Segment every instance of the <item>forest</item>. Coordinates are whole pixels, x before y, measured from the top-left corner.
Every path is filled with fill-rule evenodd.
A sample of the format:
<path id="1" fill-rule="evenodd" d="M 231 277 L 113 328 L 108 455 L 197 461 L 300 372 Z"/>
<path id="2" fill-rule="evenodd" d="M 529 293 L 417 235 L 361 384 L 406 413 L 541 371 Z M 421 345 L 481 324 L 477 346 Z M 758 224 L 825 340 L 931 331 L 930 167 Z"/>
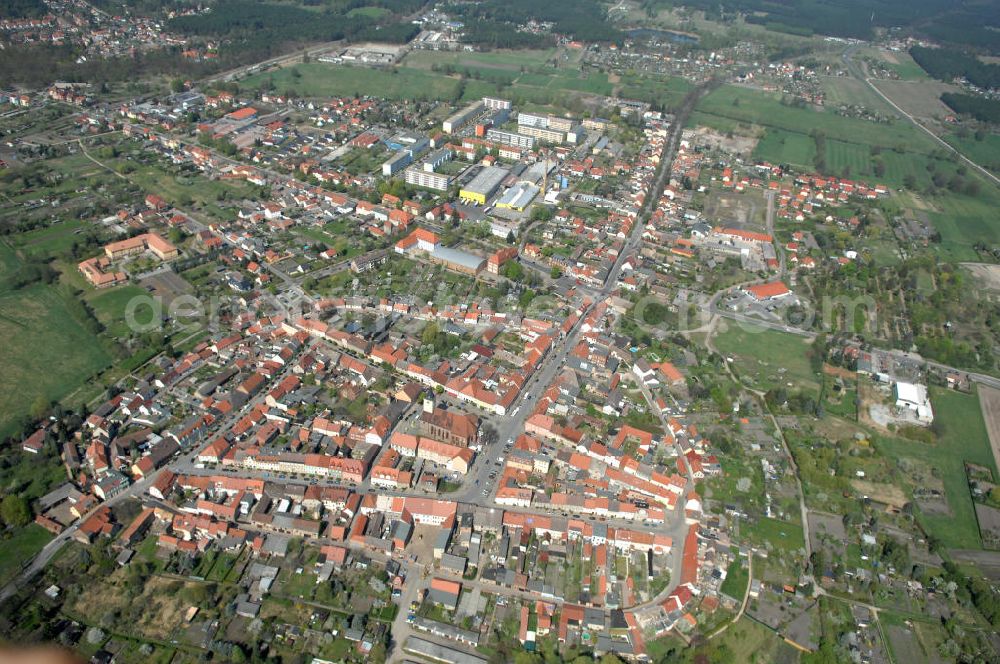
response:
<path id="1" fill-rule="evenodd" d="M 1000 101 L 976 96 L 957 93 L 946 93 L 941 96 L 942 102 L 959 114 L 971 116 L 979 121 L 1000 124 Z"/>
<path id="2" fill-rule="evenodd" d="M 41 0 L 0 0 L 0 18 L 10 19 L 33 18 L 46 15 L 49 11 L 45 3 Z"/>
<path id="3" fill-rule="evenodd" d="M 908 27 L 922 34 L 947 43 L 974 46 L 996 53 L 1000 51 L 1000 4 L 981 0 L 965 3 L 954 3 L 948 0 L 839 0 L 835 3 L 818 0 L 789 0 L 782 2 L 767 0 L 643 0 L 643 6 L 652 13 L 659 7 L 685 6 L 705 11 L 709 19 L 725 20 L 741 13 L 747 22 L 763 25 L 773 30 L 802 35 L 815 34 L 864 39 L 873 37 L 875 28 Z"/>
<path id="4" fill-rule="evenodd" d="M 264 3 L 247 0 L 224 0 L 214 6 L 210 13 L 173 18 L 168 24 L 169 29 L 189 35 L 226 38 L 240 41 L 252 48 L 270 44 L 294 41 L 333 41 L 341 39 L 366 39 L 375 37 L 376 22 L 365 16 L 348 16 L 341 12 L 328 9 L 312 10 L 292 5 Z M 382 27 L 378 32 L 379 41 L 406 41 L 416 33 L 417 27 L 407 23 Z M 419 2 L 401 2 L 390 3 L 399 6 L 406 4 L 420 6 Z"/>
<path id="5" fill-rule="evenodd" d="M 974 85 L 985 89 L 1000 88 L 1000 65 L 984 63 L 974 56 L 959 50 L 946 48 L 928 48 L 915 46 L 910 49 L 910 56 L 931 76 L 940 80 L 949 81 L 955 78 L 963 77 Z"/>
<path id="6" fill-rule="evenodd" d="M 531 0 L 484 0 L 477 4 L 468 3 L 448 5 L 447 10 L 463 21 L 466 27 L 465 42 L 512 47 L 535 47 L 546 46 L 552 42 L 552 36 L 515 31 L 512 27 L 524 24 L 531 20 L 553 23 L 552 33 L 583 41 L 598 42 L 609 42 L 619 40 L 622 34 L 607 22 L 605 7 L 596 0 L 551 0 L 541 3 Z"/>

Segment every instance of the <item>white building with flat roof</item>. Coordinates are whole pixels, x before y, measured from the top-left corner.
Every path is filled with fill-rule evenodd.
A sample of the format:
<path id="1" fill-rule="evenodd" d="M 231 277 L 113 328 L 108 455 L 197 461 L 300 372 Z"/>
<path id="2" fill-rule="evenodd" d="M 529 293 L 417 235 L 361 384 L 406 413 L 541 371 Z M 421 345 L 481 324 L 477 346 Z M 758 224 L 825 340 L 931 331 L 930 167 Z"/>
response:
<path id="1" fill-rule="evenodd" d="M 923 424 L 931 424 L 933 420 L 933 410 L 929 399 L 927 387 L 923 385 L 904 382 L 896 382 L 893 387 L 896 407 L 901 410 L 907 410 L 915 414 L 918 421 Z"/>

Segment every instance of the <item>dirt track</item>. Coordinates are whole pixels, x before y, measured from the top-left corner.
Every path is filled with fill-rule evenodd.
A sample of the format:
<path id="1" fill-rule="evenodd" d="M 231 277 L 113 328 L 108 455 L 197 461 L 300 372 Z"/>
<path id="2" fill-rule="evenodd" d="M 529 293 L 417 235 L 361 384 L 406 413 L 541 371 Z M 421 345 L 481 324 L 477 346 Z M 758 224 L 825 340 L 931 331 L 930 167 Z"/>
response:
<path id="1" fill-rule="evenodd" d="M 1000 471 L 1000 390 L 980 384 L 979 391 L 980 403 L 984 420 L 986 425 L 996 468 Z M 1000 480 L 995 476 L 994 481 Z"/>

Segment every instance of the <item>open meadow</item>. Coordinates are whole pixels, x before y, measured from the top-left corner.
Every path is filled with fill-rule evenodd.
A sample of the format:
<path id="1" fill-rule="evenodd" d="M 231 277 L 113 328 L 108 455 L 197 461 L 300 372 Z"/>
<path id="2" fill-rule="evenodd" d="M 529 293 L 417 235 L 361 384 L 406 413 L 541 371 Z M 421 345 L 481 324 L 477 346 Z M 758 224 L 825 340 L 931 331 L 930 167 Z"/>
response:
<path id="1" fill-rule="evenodd" d="M 52 285 L 36 284 L 20 289 L 0 289 L 0 334 L 4 340 L 2 354 L 4 370 L 0 376 L 0 438 L 10 435 L 19 418 L 29 412 L 34 402 L 40 398 L 49 401 L 63 398 L 109 365 L 112 358 L 100 341 L 75 318 L 58 287 Z M 10 253 L 4 267 L 9 270 Z"/>
<path id="2" fill-rule="evenodd" d="M 613 81 L 608 74 L 591 69 L 581 69 L 571 65 L 564 51 L 546 50 L 492 54 L 416 51 L 406 56 L 400 66 L 382 69 L 313 62 L 260 72 L 240 81 L 245 87 L 256 88 L 266 85 L 280 92 L 289 91 L 307 97 L 370 95 L 393 99 L 439 99 L 457 101 L 472 101 L 483 96 L 499 95 L 509 98 L 520 104 L 562 105 L 568 96 L 623 96 L 668 105 L 679 103 L 691 88 L 691 84 L 680 78 L 627 75 Z"/>
<path id="3" fill-rule="evenodd" d="M 931 388 L 931 397 L 936 423 L 941 432 L 936 442 L 929 444 L 901 438 L 882 438 L 877 441 L 878 450 L 899 466 L 902 459 L 911 459 L 930 468 L 933 475 L 943 484 L 947 505 L 947 513 L 921 514 L 919 518 L 931 535 L 939 539 L 946 548 L 977 549 L 982 548 L 973 504 L 967 482 L 964 465 L 967 461 L 988 467 L 997 473 L 977 394 L 964 394 L 941 388 Z"/>
<path id="4" fill-rule="evenodd" d="M 804 388 L 818 393 L 819 383 L 809 360 L 810 343 L 801 337 L 789 334 L 767 330 L 747 324 L 735 324 L 726 322 L 726 329 L 716 335 L 713 343 L 722 354 L 733 360 L 732 365 L 737 374 L 750 380 L 752 388 L 765 391 L 790 384 L 799 389 Z"/>

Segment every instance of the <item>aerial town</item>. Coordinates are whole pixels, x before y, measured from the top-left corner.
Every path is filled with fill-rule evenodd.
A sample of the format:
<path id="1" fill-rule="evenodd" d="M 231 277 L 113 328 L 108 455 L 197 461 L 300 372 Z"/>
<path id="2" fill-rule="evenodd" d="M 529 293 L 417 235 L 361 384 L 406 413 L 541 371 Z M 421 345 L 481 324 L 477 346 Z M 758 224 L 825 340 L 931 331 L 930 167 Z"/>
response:
<path id="1" fill-rule="evenodd" d="M 1000 161 L 1000 47 L 990 17 L 958 12 L 934 31 L 935 7 L 858 24 L 845 7 L 830 8 L 829 27 L 762 3 L 554 0 L 549 8 L 521 2 L 155 2 L 4 0 L 0 26 L 0 212 L 0 320 L 5 374 L 0 385 L 0 663 L 48 653 L 76 662 L 391 662 L 461 664 L 580 662 L 985 663 L 1000 660 Z"/>

